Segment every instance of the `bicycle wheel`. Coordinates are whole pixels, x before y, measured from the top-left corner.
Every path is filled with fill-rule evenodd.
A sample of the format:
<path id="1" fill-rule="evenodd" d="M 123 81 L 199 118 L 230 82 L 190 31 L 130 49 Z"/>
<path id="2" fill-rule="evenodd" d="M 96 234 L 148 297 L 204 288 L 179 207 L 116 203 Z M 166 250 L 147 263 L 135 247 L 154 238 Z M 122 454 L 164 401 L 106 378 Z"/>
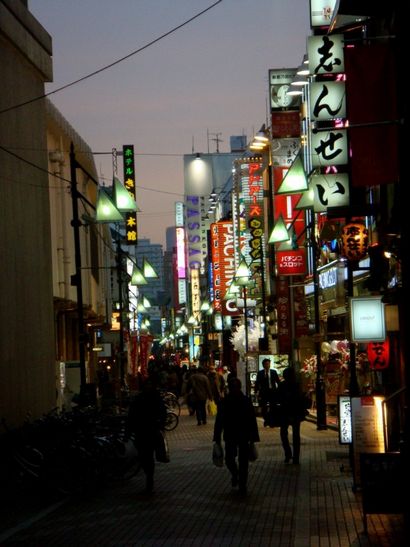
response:
<path id="1" fill-rule="evenodd" d="M 165 420 L 164 428 L 166 431 L 170 431 L 174 430 L 177 426 L 179 422 L 179 418 L 177 414 L 173 412 L 167 412 L 166 422 Z"/>
<path id="2" fill-rule="evenodd" d="M 180 404 L 178 400 L 178 398 L 174 393 L 170 392 L 165 392 L 163 395 L 164 401 L 166 405 L 170 410 L 170 411 L 175 412 L 179 417 L 181 409 Z"/>

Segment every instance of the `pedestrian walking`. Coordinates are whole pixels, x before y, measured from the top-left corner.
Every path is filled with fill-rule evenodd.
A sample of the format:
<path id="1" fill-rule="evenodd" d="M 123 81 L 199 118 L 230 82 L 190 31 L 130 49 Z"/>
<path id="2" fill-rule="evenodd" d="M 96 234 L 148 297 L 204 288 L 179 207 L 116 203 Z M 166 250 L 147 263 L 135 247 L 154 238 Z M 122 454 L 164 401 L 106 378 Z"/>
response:
<path id="1" fill-rule="evenodd" d="M 216 371 L 215 365 L 211 364 L 208 368 L 207 376 L 209 380 L 211 388 L 213 401 L 218 405 L 225 393 L 225 381 L 223 377 L 220 373 Z"/>
<path id="2" fill-rule="evenodd" d="M 271 363 L 270 359 L 266 358 L 262 362 L 262 369 L 258 371 L 255 383 L 255 392 L 257 396 L 259 405 L 261 408 L 262 416 L 264 420 L 264 426 L 273 425 L 270 424 L 269 413 L 272 409 L 275 402 L 278 387 L 280 382 L 278 374 L 275 369 L 271 369 Z"/>
<path id="3" fill-rule="evenodd" d="M 198 367 L 197 371 L 191 375 L 188 381 L 187 386 L 188 393 L 195 407 L 195 411 L 198 425 L 204 425 L 207 423 L 206 400 L 213 400 L 211 388 L 209 380 L 205 373 L 204 369 L 202 367 Z"/>
<path id="4" fill-rule="evenodd" d="M 280 405 L 280 435 L 285 457 L 285 463 L 290 463 L 291 459 L 294 464 L 299 464 L 300 458 L 300 426 L 302 421 L 306 419 L 307 409 L 310 405 L 309 399 L 302 389 L 295 370 L 292 366 L 283 370 L 283 379 L 278 388 L 278 401 Z M 293 453 L 288 436 L 288 429 L 290 425 L 292 429 L 292 437 Z"/>
<path id="5" fill-rule="evenodd" d="M 249 463 L 250 443 L 260 442 L 256 417 L 253 405 L 249 397 L 242 392 L 241 385 L 241 381 L 237 378 L 232 378 L 229 383 L 229 390 L 227 394 L 220 403 L 215 421 L 213 441 L 220 445 L 222 436 L 225 444 L 225 462 L 227 467 L 231 474 L 231 483 L 233 487 L 239 486 L 239 492 L 246 495 L 247 489 L 248 471 Z"/>
<path id="6" fill-rule="evenodd" d="M 142 468 L 146 477 L 146 482 L 145 493 L 152 493 L 154 484 L 155 455 L 155 451 L 159 437 L 164 427 L 167 412 L 165 404 L 153 378 L 149 377 L 143 382 L 141 390 L 130 403 L 127 421 L 127 431 L 135 435 L 135 443 L 139 456 Z"/>

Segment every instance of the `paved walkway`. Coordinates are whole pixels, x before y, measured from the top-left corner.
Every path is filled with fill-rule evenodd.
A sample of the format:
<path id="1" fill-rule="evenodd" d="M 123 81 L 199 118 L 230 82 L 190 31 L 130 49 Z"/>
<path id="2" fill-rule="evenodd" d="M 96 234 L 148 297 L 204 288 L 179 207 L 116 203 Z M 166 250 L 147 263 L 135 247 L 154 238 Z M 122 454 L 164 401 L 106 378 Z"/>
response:
<path id="1" fill-rule="evenodd" d="M 302 424 L 301 466 L 284 464 L 278 429 L 264 429 L 259 418 L 261 441 L 258 446 L 259 459 L 250 465 L 248 496 L 242 497 L 231 488 L 229 474 L 226 468 L 216 468 L 211 461 L 213 418 L 204 426 L 196 426 L 196 419 L 183 413 L 178 429 L 168 434 L 172 461 L 168 464 L 156 464 L 155 493 L 150 496 L 143 495 L 144 478 L 141 473 L 125 484 L 103 489 L 88 499 L 66 501 L 23 517 L 9 529 L 0 528 L 0 546 L 61 547 L 198 546 L 276 546 L 280 547 L 389 546 L 405 545 L 402 535 L 402 515 L 371 515 L 367 516 L 368 536 L 363 533 L 360 493 L 354 492 L 347 447 L 339 445 L 337 432 L 333 430 L 317 431 L 315 424 L 308 422 Z"/>

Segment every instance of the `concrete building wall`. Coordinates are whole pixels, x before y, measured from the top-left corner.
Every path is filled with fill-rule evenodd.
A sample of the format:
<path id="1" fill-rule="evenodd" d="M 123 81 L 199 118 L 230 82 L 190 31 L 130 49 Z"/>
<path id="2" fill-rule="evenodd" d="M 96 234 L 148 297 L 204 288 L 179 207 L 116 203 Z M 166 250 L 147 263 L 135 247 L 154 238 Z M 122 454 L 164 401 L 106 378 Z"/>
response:
<path id="1" fill-rule="evenodd" d="M 8 0 L 0 0 L 0 72 L 3 80 L 0 89 L 0 188 L 1 213 L 0 218 L 1 263 L 0 274 L 0 415 L 11 426 L 22 422 L 28 413 L 34 418 L 54 407 L 56 398 L 55 379 L 55 362 L 49 197 L 48 191 L 45 100 L 29 101 L 44 94 L 44 82 L 52 80 L 51 49 L 51 38 L 28 11 L 23 2 Z M 16 106 L 28 102 L 23 106 Z"/>

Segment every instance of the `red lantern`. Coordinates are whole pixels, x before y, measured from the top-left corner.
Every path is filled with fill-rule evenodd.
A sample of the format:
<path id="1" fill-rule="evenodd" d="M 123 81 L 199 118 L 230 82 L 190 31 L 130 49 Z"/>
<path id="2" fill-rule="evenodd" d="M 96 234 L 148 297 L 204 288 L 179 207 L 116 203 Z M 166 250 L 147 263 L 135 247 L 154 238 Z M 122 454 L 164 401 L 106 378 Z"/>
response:
<path id="1" fill-rule="evenodd" d="M 389 345 L 389 340 L 387 339 L 383 342 L 372 342 L 368 343 L 367 350 L 368 358 L 371 370 L 381 370 L 386 369 L 389 365 L 390 350 Z"/>
<path id="2" fill-rule="evenodd" d="M 352 222 L 344 226 L 341 231 L 342 245 L 342 253 L 348 260 L 356 262 L 362 259 L 367 254 L 368 240 L 368 229 L 361 223 Z"/>

